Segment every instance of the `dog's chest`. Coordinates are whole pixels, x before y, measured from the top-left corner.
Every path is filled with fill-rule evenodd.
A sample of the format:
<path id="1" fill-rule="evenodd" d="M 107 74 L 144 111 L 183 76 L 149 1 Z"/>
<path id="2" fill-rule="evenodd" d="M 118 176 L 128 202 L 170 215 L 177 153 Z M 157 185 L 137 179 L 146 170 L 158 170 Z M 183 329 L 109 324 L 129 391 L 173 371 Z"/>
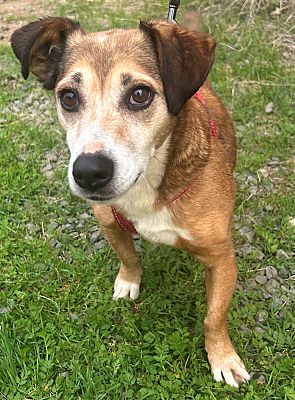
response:
<path id="1" fill-rule="evenodd" d="M 174 222 L 167 208 L 163 207 L 161 210 L 149 213 L 145 215 L 134 217 L 133 215 L 132 221 L 134 226 L 139 234 L 144 238 L 152 242 L 156 243 L 160 243 L 170 245 L 175 245 L 179 236 L 188 240 L 190 239 L 189 233 L 185 230 L 177 226 Z"/>
<path id="2" fill-rule="evenodd" d="M 160 185 L 164 172 L 166 160 L 167 147 L 170 139 L 168 137 L 162 146 L 156 151 L 155 156 L 151 158 L 146 172 L 128 192 L 113 205 L 118 206 L 126 218 L 131 221 L 138 233 L 144 238 L 152 242 L 170 245 L 175 245 L 179 236 L 190 241 L 190 236 L 189 232 L 182 228 L 180 228 L 174 220 L 168 206 L 164 205 L 160 208 L 158 202 L 158 192 L 156 188 Z"/>

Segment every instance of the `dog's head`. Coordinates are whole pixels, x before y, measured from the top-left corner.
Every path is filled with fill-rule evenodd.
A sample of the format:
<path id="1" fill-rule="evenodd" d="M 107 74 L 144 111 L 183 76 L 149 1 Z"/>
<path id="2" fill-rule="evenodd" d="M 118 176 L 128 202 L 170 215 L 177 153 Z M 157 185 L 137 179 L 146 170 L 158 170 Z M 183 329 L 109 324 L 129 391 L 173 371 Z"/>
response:
<path id="1" fill-rule="evenodd" d="M 120 196 L 133 186 L 140 174 L 144 174 L 150 159 L 171 132 L 176 116 L 182 109 L 187 100 L 195 93 L 205 80 L 213 63 L 215 41 L 205 33 L 188 31 L 175 25 L 164 22 L 141 23 L 138 29 L 126 30 L 116 29 L 104 32 L 86 34 L 77 23 L 69 19 L 49 17 L 29 24 L 15 31 L 11 40 L 14 51 L 21 63 L 23 77 L 27 78 L 30 71 L 37 76 L 45 88 L 55 90 L 56 100 L 59 119 L 67 134 L 67 140 L 71 153 L 69 168 L 69 180 L 72 191 L 81 197 L 99 201 L 109 201 Z"/>

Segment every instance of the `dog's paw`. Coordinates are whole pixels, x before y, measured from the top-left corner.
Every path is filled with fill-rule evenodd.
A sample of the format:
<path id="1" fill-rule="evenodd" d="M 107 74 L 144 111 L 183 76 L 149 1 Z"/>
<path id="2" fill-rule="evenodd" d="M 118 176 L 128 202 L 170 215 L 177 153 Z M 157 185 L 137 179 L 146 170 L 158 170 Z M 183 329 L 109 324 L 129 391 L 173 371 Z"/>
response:
<path id="1" fill-rule="evenodd" d="M 212 357 L 211 361 L 209 360 L 214 379 L 218 382 L 224 381 L 228 384 L 236 388 L 238 388 L 241 383 L 246 383 L 250 378 L 250 376 L 245 367 L 245 366 L 239 356 L 235 353 L 232 353 L 220 359 L 215 358 L 217 357 Z"/>
<path id="2" fill-rule="evenodd" d="M 131 282 L 128 281 L 120 278 L 121 277 L 117 277 L 116 282 L 115 280 L 113 299 L 116 300 L 120 298 L 130 298 L 134 300 L 138 299 L 139 293 L 139 283 Z"/>

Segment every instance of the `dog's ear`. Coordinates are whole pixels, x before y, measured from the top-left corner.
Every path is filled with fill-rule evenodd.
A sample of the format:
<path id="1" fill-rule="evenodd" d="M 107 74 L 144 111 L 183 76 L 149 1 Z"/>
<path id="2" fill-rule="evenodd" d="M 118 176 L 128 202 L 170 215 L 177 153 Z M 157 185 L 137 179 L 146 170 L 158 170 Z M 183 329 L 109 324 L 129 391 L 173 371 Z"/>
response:
<path id="1" fill-rule="evenodd" d="M 80 24 L 67 18 L 52 17 L 48 17 L 43 19 L 30 23 L 18 29 L 12 34 L 11 43 L 15 54 L 21 64 L 23 77 L 27 79 L 30 71 L 38 77 L 46 89 L 53 89 L 55 86 L 64 52 L 67 38 L 72 31 L 80 30 Z"/>
<path id="2" fill-rule="evenodd" d="M 140 22 L 140 29 L 148 35 L 154 46 L 157 51 L 161 75 L 164 86 L 166 99 L 169 111 L 174 115 L 178 114 L 188 99 L 199 89 L 206 79 L 214 60 L 214 51 L 216 43 L 213 38 L 205 33 L 190 31 L 181 28 L 174 24 L 163 22 L 152 22 L 150 23 Z"/>

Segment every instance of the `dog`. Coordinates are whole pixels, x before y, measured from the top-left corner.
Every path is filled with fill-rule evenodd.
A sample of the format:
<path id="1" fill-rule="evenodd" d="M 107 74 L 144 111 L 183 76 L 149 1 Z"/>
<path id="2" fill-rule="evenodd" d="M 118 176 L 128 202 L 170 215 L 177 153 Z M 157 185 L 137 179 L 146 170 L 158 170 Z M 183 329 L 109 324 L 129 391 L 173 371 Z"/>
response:
<path id="1" fill-rule="evenodd" d="M 231 235 L 232 218 L 236 189 L 233 171 L 236 161 L 236 142 L 234 125 L 226 109 L 206 79 L 214 60 L 215 40 L 207 34 L 162 21 L 141 22 L 138 28 L 129 30 L 117 29 L 94 33 L 85 33 L 78 23 L 67 18 L 49 17 L 28 24 L 15 31 L 11 40 L 13 49 L 21 64 L 22 75 L 26 79 L 31 71 L 47 89 L 54 90 L 59 121 L 67 133 L 67 141 L 71 154 L 68 171 L 69 184 L 73 193 L 89 202 L 105 236 L 119 257 L 121 264 L 114 286 L 114 299 L 125 298 L 138 299 L 142 272 L 139 257 L 135 250 L 132 235 L 137 233 L 147 240 L 172 246 L 188 251 L 196 260 L 204 264 L 208 308 L 205 320 L 205 346 L 214 379 L 236 387 L 250 378 L 228 335 L 227 324 L 228 308 L 236 285 L 237 271 Z"/>

